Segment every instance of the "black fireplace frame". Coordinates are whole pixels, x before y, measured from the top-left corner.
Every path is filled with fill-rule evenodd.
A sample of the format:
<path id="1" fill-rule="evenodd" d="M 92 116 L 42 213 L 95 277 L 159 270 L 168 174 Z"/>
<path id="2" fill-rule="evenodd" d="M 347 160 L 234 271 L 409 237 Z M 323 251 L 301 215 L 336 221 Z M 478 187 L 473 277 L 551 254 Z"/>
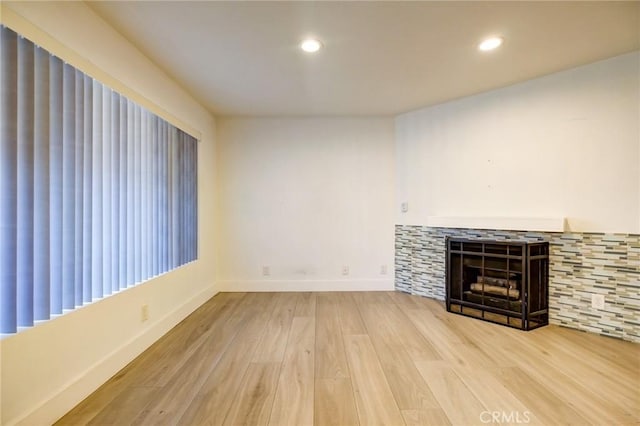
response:
<path id="1" fill-rule="evenodd" d="M 531 330 L 548 324 L 549 305 L 548 301 L 549 295 L 548 287 L 549 277 L 549 242 L 503 241 L 446 237 L 446 311 L 523 330 Z M 481 291 L 471 290 L 471 283 L 492 275 L 506 283 L 515 282 L 513 291 L 518 289 L 518 297 L 509 294 L 509 289 L 505 288 L 506 295 L 486 294 L 484 284 Z"/>

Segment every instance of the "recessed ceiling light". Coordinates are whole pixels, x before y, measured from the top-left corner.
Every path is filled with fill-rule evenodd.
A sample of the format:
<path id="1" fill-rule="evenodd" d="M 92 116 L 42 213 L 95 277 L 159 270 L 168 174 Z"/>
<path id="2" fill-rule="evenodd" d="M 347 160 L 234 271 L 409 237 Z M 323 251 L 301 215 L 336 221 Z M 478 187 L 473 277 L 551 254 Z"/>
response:
<path id="1" fill-rule="evenodd" d="M 322 43 L 319 41 L 315 39 L 305 39 L 300 45 L 301 49 L 306 52 L 311 53 L 317 52 L 322 47 Z"/>
<path id="2" fill-rule="evenodd" d="M 504 41 L 502 37 L 492 37 L 484 40 L 478 45 L 478 49 L 482 51 L 490 51 L 495 49 L 502 45 Z"/>

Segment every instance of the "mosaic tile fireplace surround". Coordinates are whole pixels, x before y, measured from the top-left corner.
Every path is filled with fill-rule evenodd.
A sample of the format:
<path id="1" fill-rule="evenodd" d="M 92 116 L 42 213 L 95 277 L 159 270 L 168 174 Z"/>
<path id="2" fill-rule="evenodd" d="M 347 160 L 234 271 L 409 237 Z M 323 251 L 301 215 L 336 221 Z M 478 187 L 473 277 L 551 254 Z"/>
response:
<path id="1" fill-rule="evenodd" d="M 550 248 L 549 285 L 550 323 L 640 343 L 640 234 L 558 233 L 440 228 L 408 225 L 395 225 L 395 288 L 400 291 L 441 300 L 445 299 L 445 240 L 447 236 L 474 239 L 548 241 Z M 605 296 L 605 309 L 599 310 L 591 307 L 591 294 L 601 294 Z"/>

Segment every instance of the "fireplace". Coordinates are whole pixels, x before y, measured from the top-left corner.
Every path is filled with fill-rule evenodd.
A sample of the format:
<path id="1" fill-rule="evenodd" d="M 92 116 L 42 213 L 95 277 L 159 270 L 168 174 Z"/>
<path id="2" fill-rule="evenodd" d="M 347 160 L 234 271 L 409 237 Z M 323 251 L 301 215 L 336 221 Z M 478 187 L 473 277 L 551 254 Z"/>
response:
<path id="1" fill-rule="evenodd" d="M 548 242 L 498 241 L 447 238 L 446 243 L 446 301 L 447 311 L 472 317 L 524 330 L 529 330 L 548 324 L 548 282 L 549 248 Z"/>

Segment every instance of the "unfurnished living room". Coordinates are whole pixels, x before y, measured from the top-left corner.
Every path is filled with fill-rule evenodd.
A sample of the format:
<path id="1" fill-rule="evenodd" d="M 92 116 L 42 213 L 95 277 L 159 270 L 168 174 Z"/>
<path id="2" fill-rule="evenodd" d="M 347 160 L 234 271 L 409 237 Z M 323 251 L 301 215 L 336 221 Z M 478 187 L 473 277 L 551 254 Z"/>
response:
<path id="1" fill-rule="evenodd" d="M 463 425 L 640 425 L 640 2 L 334 1 L 1 1 L 0 6 L 0 425 Z"/>

